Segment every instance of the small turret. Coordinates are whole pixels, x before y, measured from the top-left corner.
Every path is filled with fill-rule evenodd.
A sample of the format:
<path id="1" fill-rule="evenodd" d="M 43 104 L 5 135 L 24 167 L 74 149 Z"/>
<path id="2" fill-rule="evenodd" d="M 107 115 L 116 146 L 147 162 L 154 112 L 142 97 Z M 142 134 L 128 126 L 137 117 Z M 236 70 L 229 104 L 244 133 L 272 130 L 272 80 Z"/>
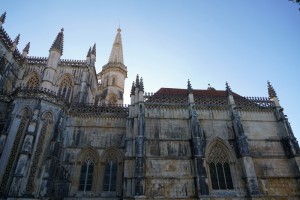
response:
<path id="1" fill-rule="evenodd" d="M 63 27 L 56 37 L 49 51 L 49 55 L 45 70 L 44 69 L 43 77 L 41 85 L 43 88 L 52 89 L 56 80 L 55 81 L 57 70 L 58 64 L 62 55 L 63 51 L 64 34 L 63 33 L 64 30 Z"/>
<path id="2" fill-rule="evenodd" d="M 0 17 L 0 28 L 2 25 L 3 24 L 5 23 L 6 16 L 6 12 L 4 12 Z"/>
<path id="3" fill-rule="evenodd" d="M 26 58 L 29 52 L 30 47 L 30 43 L 29 41 L 23 50 L 22 55 L 24 58 Z"/>
<path id="4" fill-rule="evenodd" d="M 14 40 L 12 45 L 11 50 L 13 53 L 15 51 L 20 39 L 20 34 L 18 34 L 16 38 Z"/>

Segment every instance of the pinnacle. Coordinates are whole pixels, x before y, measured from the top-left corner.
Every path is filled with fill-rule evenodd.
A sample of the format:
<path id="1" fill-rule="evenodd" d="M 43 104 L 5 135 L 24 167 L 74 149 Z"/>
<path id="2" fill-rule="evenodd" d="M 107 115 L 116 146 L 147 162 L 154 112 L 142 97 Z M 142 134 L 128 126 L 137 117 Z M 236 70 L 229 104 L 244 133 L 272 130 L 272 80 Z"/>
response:
<path id="1" fill-rule="evenodd" d="M 191 85 L 190 80 L 188 78 L 188 83 L 187 88 L 190 94 L 191 92 L 192 94 L 193 89 Z"/>
<path id="2" fill-rule="evenodd" d="M 17 46 L 18 44 L 20 39 L 20 35 L 19 33 L 15 39 L 14 38 L 13 44 L 14 42 Z"/>
<path id="3" fill-rule="evenodd" d="M 228 95 L 231 95 L 232 93 L 232 91 L 227 81 L 226 83 L 226 90 Z"/>
<path id="4" fill-rule="evenodd" d="M 30 43 L 29 41 L 23 50 L 23 52 L 29 53 Z"/>
<path id="5" fill-rule="evenodd" d="M 94 54 L 96 57 L 96 43 L 95 43 L 92 49 L 91 54 Z"/>
<path id="6" fill-rule="evenodd" d="M 1 21 L 3 25 L 5 23 L 6 15 L 6 10 L 0 17 L 0 23 Z"/>
<path id="7" fill-rule="evenodd" d="M 59 32 L 57 36 L 50 49 L 50 51 L 53 50 L 57 50 L 62 56 L 63 52 L 63 48 L 64 36 L 63 32 L 64 30 L 62 27 L 61 32 Z"/>
<path id="8" fill-rule="evenodd" d="M 137 73 L 136 80 L 136 87 L 140 88 L 138 87 L 140 86 L 139 79 L 139 75 Z"/>
<path id="9" fill-rule="evenodd" d="M 273 87 L 270 83 L 271 82 L 267 81 L 268 86 L 268 90 L 269 98 L 277 97 L 277 95 Z"/>
<path id="10" fill-rule="evenodd" d="M 130 95 L 134 95 L 135 93 L 135 85 L 134 81 L 133 81 Z"/>
<path id="11" fill-rule="evenodd" d="M 141 76 L 140 81 L 140 89 L 139 87 L 140 91 L 144 91 L 144 89 L 143 78 Z"/>
<path id="12" fill-rule="evenodd" d="M 86 57 L 90 57 L 91 55 L 91 46 L 89 49 Z"/>

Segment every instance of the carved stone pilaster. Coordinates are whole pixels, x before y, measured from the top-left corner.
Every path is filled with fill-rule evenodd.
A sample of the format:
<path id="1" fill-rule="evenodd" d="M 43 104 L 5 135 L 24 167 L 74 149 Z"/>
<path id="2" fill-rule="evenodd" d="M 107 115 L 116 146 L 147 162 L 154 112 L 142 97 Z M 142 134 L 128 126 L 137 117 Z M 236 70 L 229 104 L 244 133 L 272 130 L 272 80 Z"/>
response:
<path id="1" fill-rule="evenodd" d="M 144 194 L 144 165 L 145 167 L 144 160 L 144 115 L 144 111 L 142 106 L 140 104 L 140 107 L 138 115 L 138 131 L 135 143 L 136 147 L 136 151 L 135 176 L 135 195 L 138 196 L 143 196 Z"/>
<path id="2" fill-rule="evenodd" d="M 192 138 L 193 153 L 195 165 L 196 165 L 196 183 L 197 188 L 196 189 L 199 197 L 200 196 L 205 195 L 209 195 L 209 193 L 208 186 L 206 181 L 207 177 L 207 173 L 204 164 L 205 151 L 204 151 L 206 144 L 204 134 L 201 134 L 201 129 L 196 112 L 194 109 L 194 106 L 190 106 L 190 115 Z"/>

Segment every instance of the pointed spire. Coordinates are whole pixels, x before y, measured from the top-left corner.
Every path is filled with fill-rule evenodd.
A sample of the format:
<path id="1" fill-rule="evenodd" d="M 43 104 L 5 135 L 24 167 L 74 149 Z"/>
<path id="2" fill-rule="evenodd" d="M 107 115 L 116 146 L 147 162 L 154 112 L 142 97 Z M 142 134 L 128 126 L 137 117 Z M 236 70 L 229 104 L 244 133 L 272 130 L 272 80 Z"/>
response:
<path id="1" fill-rule="evenodd" d="M 187 88 L 189 93 L 192 93 L 193 92 L 193 88 L 192 87 L 189 79 L 188 78 L 188 83 Z"/>
<path id="2" fill-rule="evenodd" d="M 28 53 L 29 53 L 30 46 L 30 42 L 28 42 L 23 50 L 22 55 L 25 59 L 26 58 Z"/>
<path id="3" fill-rule="evenodd" d="M 57 36 L 50 49 L 50 51 L 54 50 L 58 51 L 62 56 L 63 52 L 63 48 L 64 36 L 63 32 L 64 30 L 62 27 L 61 32 L 59 32 Z"/>
<path id="4" fill-rule="evenodd" d="M 140 85 L 139 82 L 139 75 L 137 73 L 136 80 L 136 84 L 135 84 L 138 89 Z"/>
<path id="5" fill-rule="evenodd" d="M 268 86 L 268 90 L 269 98 L 277 97 L 277 95 L 273 87 L 270 83 L 271 82 L 267 81 Z"/>
<path id="6" fill-rule="evenodd" d="M 89 49 L 86 57 L 90 57 L 91 55 L 91 46 Z"/>
<path id="7" fill-rule="evenodd" d="M 96 43 L 95 43 L 92 49 L 91 54 L 94 54 L 96 57 Z"/>
<path id="8" fill-rule="evenodd" d="M 135 95 L 135 84 L 133 80 L 130 96 L 131 95 Z"/>
<path id="9" fill-rule="evenodd" d="M 111 63 L 120 63 L 124 64 L 123 58 L 123 54 L 122 41 L 120 32 L 121 32 L 120 26 L 117 30 L 117 34 L 115 38 L 113 46 L 111 52 L 110 57 L 108 62 Z"/>
<path id="10" fill-rule="evenodd" d="M 30 47 L 30 42 L 28 42 L 23 50 L 24 53 L 25 51 L 28 55 Z"/>
<path id="11" fill-rule="evenodd" d="M 142 91 L 144 91 L 143 78 L 141 76 L 140 81 L 140 86 L 139 90 Z"/>
<path id="12" fill-rule="evenodd" d="M 227 95 L 232 95 L 232 91 L 227 81 L 226 84 L 226 89 Z"/>
<path id="13" fill-rule="evenodd" d="M 6 16 L 6 12 L 4 12 L 0 17 L 0 25 L 4 24 L 5 22 Z"/>
<path id="14" fill-rule="evenodd" d="M 20 35 L 19 33 L 15 39 L 14 38 L 13 44 L 14 42 L 17 46 L 18 44 L 20 39 Z"/>

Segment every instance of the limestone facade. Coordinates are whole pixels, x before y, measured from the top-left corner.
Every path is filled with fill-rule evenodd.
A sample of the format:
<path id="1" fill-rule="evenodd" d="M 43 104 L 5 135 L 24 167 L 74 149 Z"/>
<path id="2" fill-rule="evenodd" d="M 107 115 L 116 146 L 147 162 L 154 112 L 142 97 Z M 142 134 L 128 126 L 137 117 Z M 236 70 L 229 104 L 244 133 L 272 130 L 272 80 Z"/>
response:
<path id="1" fill-rule="evenodd" d="M 144 80 L 137 75 L 131 89 L 131 101 L 129 106 L 123 106 L 124 83 L 127 76 L 127 68 L 124 64 L 121 34 L 121 29 L 118 30 L 108 62 L 98 74 L 95 69 L 96 55 L 96 45 L 89 49 L 86 60 L 70 60 L 62 59 L 64 34 L 63 29 L 59 32 L 50 49 L 48 58 L 34 57 L 28 56 L 30 43 L 28 43 L 21 54 L 17 47 L 21 36 L 12 41 L 3 27 L 6 13 L 0 17 L 0 168 L 0 198 L 17 199 L 104 199 L 108 200 L 159 199 L 195 200 L 232 199 L 300 199 L 300 153 L 299 146 L 276 95 L 274 88 L 268 82 L 268 98 L 245 98 L 233 92 L 227 83 L 225 90 L 216 90 L 211 87 L 202 90 L 193 89 L 189 81 L 186 89 L 162 88 L 154 93 L 144 93 Z"/>

